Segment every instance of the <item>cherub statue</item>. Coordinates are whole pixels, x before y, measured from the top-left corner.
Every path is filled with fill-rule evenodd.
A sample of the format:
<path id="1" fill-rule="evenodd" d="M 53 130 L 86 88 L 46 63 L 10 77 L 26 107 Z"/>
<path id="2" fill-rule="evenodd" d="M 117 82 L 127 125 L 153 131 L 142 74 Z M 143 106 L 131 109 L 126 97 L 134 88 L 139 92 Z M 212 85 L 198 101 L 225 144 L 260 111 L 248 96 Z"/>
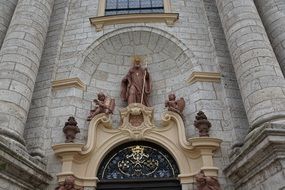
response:
<path id="1" fill-rule="evenodd" d="M 184 118 L 183 113 L 182 113 L 185 107 L 185 101 L 183 97 L 182 97 L 178 100 L 176 100 L 176 95 L 172 93 L 168 95 L 168 100 L 165 101 L 165 107 L 167 107 L 169 111 L 172 111 L 178 113 L 182 118 L 183 120 Z"/>
<path id="2" fill-rule="evenodd" d="M 97 96 L 99 98 L 92 101 L 95 103 L 95 109 L 91 110 L 89 115 L 87 119 L 87 121 L 91 121 L 94 116 L 100 114 L 100 113 L 104 113 L 108 115 L 113 113 L 115 106 L 115 100 L 110 98 L 106 96 L 105 95 L 105 94 L 100 92 Z"/>
<path id="3" fill-rule="evenodd" d="M 219 183 L 217 177 L 211 177 L 205 176 L 204 172 L 202 171 L 199 172 L 199 173 L 195 175 L 195 179 L 197 183 L 197 189 L 200 190 L 221 190 L 220 184 Z"/>
<path id="4" fill-rule="evenodd" d="M 56 186 L 55 190 L 83 190 L 83 188 L 75 188 L 75 178 L 71 176 L 70 176 L 66 177 L 66 178 L 63 184 L 60 184 L 57 188 Z"/>

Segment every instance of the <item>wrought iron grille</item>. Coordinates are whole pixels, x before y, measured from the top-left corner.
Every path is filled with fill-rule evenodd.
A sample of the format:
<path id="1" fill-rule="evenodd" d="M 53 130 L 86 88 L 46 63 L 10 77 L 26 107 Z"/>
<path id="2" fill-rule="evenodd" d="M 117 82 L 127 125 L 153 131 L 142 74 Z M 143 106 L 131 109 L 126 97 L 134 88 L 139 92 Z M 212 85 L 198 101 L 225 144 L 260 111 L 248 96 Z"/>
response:
<path id="1" fill-rule="evenodd" d="M 126 145 L 121 146 L 110 152 L 101 164 L 99 168 L 98 177 L 101 180 L 117 180 L 140 179 L 154 179 L 177 178 L 179 171 L 178 167 L 175 161 L 171 155 L 167 151 L 160 147 L 151 143 L 141 142 L 137 142 Z"/>
<path id="2" fill-rule="evenodd" d="M 106 0 L 105 16 L 106 15 L 116 15 L 125 14 L 144 13 L 163 13 L 164 11 L 164 9 L 163 0 Z"/>

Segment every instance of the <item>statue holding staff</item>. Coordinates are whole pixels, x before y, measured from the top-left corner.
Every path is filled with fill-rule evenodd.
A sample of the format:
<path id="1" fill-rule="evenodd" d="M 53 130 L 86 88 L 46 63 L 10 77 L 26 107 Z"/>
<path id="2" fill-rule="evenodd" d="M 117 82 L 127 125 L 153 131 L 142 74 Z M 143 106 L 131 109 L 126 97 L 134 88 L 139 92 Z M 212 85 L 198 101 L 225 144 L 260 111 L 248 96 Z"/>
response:
<path id="1" fill-rule="evenodd" d="M 141 64 L 141 60 L 139 57 L 135 57 L 133 63 L 133 67 L 129 70 L 127 74 L 123 79 L 121 83 L 121 97 L 123 101 L 127 101 L 128 105 L 132 103 L 140 103 L 146 106 L 150 107 L 149 100 L 148 102 L 148 97 L 151 92 L 151 79 L 148 71 L 147 68 L 142 68 Z"/>

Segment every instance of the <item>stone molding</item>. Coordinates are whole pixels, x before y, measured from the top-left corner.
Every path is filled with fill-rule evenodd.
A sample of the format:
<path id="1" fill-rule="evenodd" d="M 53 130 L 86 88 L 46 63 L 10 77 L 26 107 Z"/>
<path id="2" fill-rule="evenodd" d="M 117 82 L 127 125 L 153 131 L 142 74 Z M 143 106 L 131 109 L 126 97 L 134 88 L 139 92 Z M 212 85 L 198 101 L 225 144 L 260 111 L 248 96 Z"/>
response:
<path id="1" fill-rule="evenodd" d="M 272 123 L 267 123 L 251 132 L 251 136 L 246 141 L 244 145 L 239 149 L 241 150 L 236 150 L 236 154 L 229 165 L 224 169 L 225 175 L 232 180 L 235 185 L 235 189 L 242 189 L 244 184 L 250 183 L 250 180 L 259 175 L 269 170 L 266 168 L 275 168 L 275 173 L 279 172 L 276 165 L 281 165 L 285 163 L 285 130 L 284 123 L 276 122 Z M 272 181 L 275 181 L 273 173 L 272 176 L 258 177 L 268 181 L 272 177 Z M 277 186 L 272 189 L 277 189 L 282 188 Z M 284 164 L 281 168 L 281 170 L 285 168 Z M 262 185 L 262 181 L 260 181 L 259 185 Z M 283 184 L 285 187 L 285 183 L 283 179 Z M 276 185 L 282 185 L 281 184 L 274 184 Z"/>
<path id="2" fill-rule="evenodd" d="M 187 81 L 189 84 L 192 84 L 196 82 L 211 82 L 220 83 L 221 81 L 221 74 L 216 72 L 193 72 L 190 77 Z"/>
<path id="3" fill-rule="evenodd" d="M 215 138 L 201 137 L 186 139 L 185 129 L 183 121 L 177 113 L 167 111 L 162 117 L 161 127 L 156 127 L 153 122 L 153 108 L 146 107 L 141 104 L 132 104 L 125 108 L 121 109 L 121 115 L 122 123 L 119 128 L 113 128 L 111 122 L 110 117 L 104 114 L 100 114 L 95 116 L 90 123 L 88 133 L 88 137 L 86 145 L 69 143 L 52 145 L 52 147 L 55 153 L 60 159 L 62 163 L 62 169 L 58 175 L 58 182 L 63 182 L 66 177 L 71 175 L 75 177 L 75 185 L 82 186 L 96 187 L 98 179 L 96 175 L 100 164 L 106 155 L 117 146 L 124 143 L 134 141 L 149 141 L 157 144 L 165 148 L 176 160 L 180 170 L 179 180 L 183 184 L 194 183 L 194 175 L 203 170 L 207 176 L 217 176 L 219 169 L 213 165 L 213 152 L 220 147 L 221 140 Z M 130 115 L 143 117 L 143 122 L 139 125 L 133 126 Z"/>
<path id="4" fill-rule="evenodd" d="M 5 179 L 9 181 L 13 184 L 17 184 L 19 186 L 24 189 L 43 189 L 48 186 L 48 185 L 52 179 L 52 176 L 46 172 L 46 164 L 34 158 L 28 154 L 26 150 L 22 149 L 18 143 L 14 143 L 9 140 L 0 137 L 0 177 Z"/>
<path id="5" fill-rule="evenodd" d="M 89 18 L 91 24 L 95 26 L 96 30 L 97 31 L 101 31 L 105 25 L 119 24 L 128 23 L 151 23 L 164 22 L 169 26 L 173 26 L 175 22 L 179 19 L 179 14 L 177 13 L 147 13 L 143 14 L 131 14 L 121 15 L 101 16 Z"/>
<path id="6" fill-rule="evenodd" d="M 85 91 L 86 87 L 86 85 L 77 77 L 73 78 L 71 78 L 59 80 L 52 81 L 52 89 L 55 90 L 70 88 L 77 88 L 83 91 Z"/>

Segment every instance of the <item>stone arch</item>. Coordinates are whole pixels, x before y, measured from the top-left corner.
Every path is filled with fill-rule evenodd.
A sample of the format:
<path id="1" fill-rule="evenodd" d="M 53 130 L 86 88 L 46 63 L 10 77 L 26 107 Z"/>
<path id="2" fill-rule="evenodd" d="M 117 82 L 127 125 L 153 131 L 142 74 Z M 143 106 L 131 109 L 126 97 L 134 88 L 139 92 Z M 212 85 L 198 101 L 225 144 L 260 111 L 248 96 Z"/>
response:
<path id="1" fill-rule="evenodd" d="M 175 44 L 177 48 L 181 49 L 184 54 L 190 59 L 190 63 L 194 66 L 191 67 L 193 71 L 200 71 L 202 67 L 198 64 L 198 60 L 195 57 L 195 56 L 189 48 L 183 42 L 173 35 L 163 30 L 157 28 L 146 26 L 138 26 L 134 27 L 127 27 L 118 29 L 107 33 L 93 42 L 83 53 L 79 56 L 74 68 L 73 67 L 70 74 L 70 78 L 74 77 L 78 77 L 84 82 L 88 85 L 90 81 L 90 77 L 85 77 L 91 74 L 89 73 L 94 73 L 95 68 L 90 68 L 92 69 L 90 70 L 85 69 L 87 68 L 91 69 L 87 66 L 88 62 L 86 62 L 87 57 L 89 56 L 91 52 L 95 50 L 96 52 L 96 48 L 105 42 L 109 39 L 123 34 L 130 33 L 142 32 L 146 32 L 160 36 L 167 39 L 171 42 Z"/>
<path id="2" fill-rule="evenodd" d="M 57 175 L 59 181 L 64 181 L 65 177 L 71 175 L 76 178 L 75 185 L 82 186 L 91 186 L 96 187 L 98 180 L 97 176 L 99 166 L 108 153 L 116 147 L 128 142 L 137 141 L 144 141 L 151 142 L 162 147 L 173 157 L 177 164 L 179 169 L 179 173 L 178 177 L 182 185 L 186 186 L 194 182 L 194 175 L 202 169 L 206 175 L 213 176 L 217 176 L 217 168 L 213 166 L 213 151 L 219 147 L 221 140 L 207 137 L 186 139 L 184 123 L 178 114 L 171 112 L 167 112 L 162 116 L 162 127 L 156 127 L 152 122 L 153 112 L 153 108 L 146 107 L 141 104 L 132 104 L 121 110 L 123 122 L 119 128 L 112 128 L 111 118 L 104 114 L 100 114 L 94 117 L 90 123 L 88 133 L 87 143 L 85 145 L 70 143 L 54 145 L 53 148 L 55 152 L 62 159 L 62 172 Z M 143 115 L 144 119 L 143 123 L 139 126 L 134 127 L 129 120 L 130 115 L 134 114 L 139 110 Z"/>
<path id="3" fill-rule="evenodd" d="M 87 90 L 83 98 L 91 103 L 99 91 L 103 92 L 115 99 L 117 107 L 125 107 L 124 103 L 120 100 L 120 84 L 121 80 L 127 72 L 131 65 L 130 57 L 134 54 L 143 55 L 150 55 L 150 61 L 149 68 L 153 81 L 153 92 L 150 97 L 150 101 L 155 108 L 155 117 L 158 118 L 161 114 L 160 110 L 164 110 L 164 101 L 168 93 L 175 92 L 178 97 L 185 96 L 186 102 L 190 102 L 189 96 L 190 92 L 189 85 L 187 81 L 193 71 L 200 71 L 201 67 L 198 63 L 194 55 L 190 49 L 176 37 L 162 30 L 146 26 L 138 26 L 133 28 L 129 27 L 116 30 L 108 33 L 96 40 L 93 44 L 88 47 L 78 60 L 77 64 L 72 70 L 70 78 L 77 77 L 81 79 L 87 86 Z M 185 113 L 185 117 L 189 116 L 192 108 L 186 108 Z M 118 109 L 115 109 L 115 120 L 119 120 Z M 142 42 L 144 38 L 148 39 L 148 44 Z M 127 42 L 122 42 L 122 38 L 127 38 Z M 117 43 L 119 47 L 116 50 Z M 139 42 L 135 41 L 139 38 Z"/>
<path id="4" fill-rule="evenodd" d="M 174 178 L 178 177 L 179 172 L 179 168 L 177 162 L 169 152 L 164 148 L 155 143 L 147 141 L 131 141 L 115 147 L 104 157 L 98 167 L 97 176 L 100 180 L 131 180 L 144 179 L 148 180 L 152 178 L 158 179 L 169 178 Z M 143 165 L 147 163 L 150 165 Z M 115 171 L 115 175 L 112 173 Z"/>

